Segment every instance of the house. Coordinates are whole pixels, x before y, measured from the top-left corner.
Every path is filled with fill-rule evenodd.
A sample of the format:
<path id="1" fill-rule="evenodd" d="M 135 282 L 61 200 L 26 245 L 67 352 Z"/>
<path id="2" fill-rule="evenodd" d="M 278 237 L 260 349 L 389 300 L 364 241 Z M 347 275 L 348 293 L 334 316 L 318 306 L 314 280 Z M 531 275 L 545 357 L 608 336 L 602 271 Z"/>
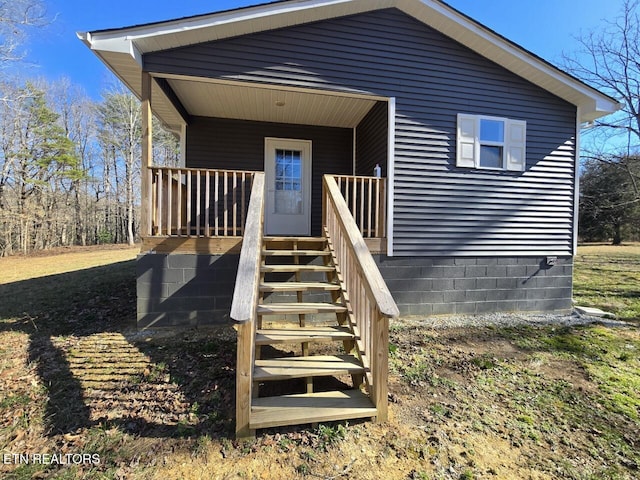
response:
<path id="1" fill-rule="evenodd" d="M 467 314 L 501 311 L 559 311 L 571 309 L 572 263 L 577 237 L 577 158 L 581 125 L 618 110 L 618 103 L 438 0 L 283 0 L 245 8 L 137 26 L 78 34 L 83 42 L 142 100 L 144 119 L 141 254 L 138 260 L 138 323 L 140 327 L 228 322 L 234 291 L 238 302 L 259 302 L 283 285 L 259 289 L 260 252 L 272 256 L 274 251 L 334 251 L 345 248 L 357 259 L 343 261 L 374 268 L 375 272 L 352 269 L 369 294 L 356 294 L 344 287 L 352 304 L 358 296 L 379 296 L 379 318 L 394 316 L 394 300 L 402 315 Z M 162 168 L 152 164 L 151 111 L 182 140 L 182 167 Z M 307 259 L 297 252 L 289 263 L 320 269 L 333 265 Z M 260 424 L 244 419 L 239 430 L 245 434 Z M 330 230 L 342 238 L 317 246 Z M 348 285 L 344 263 L 334 278 Z M 356 317 L 359 310 L 352 306 L 337 314 Z M 387 390 L 373 388 L 381 403 Z M 383 375 L 366 365 L 367 375 Z M 379 419 L 387 414 L 375 402 Z M 257 186 L 263 189 L 251 206 Z M 245 306 L 255 316 L 255 306 Z"/>

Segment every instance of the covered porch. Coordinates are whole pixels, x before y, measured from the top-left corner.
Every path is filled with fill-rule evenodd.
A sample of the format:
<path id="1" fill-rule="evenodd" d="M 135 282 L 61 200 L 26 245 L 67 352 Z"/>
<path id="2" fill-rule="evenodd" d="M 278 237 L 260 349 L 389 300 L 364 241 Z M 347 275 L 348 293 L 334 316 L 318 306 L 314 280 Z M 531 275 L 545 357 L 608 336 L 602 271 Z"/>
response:
<path id="1" fill-rule="evenodd" d="M 256 172 L 265 172 L 265 234 L 273 236 L 318 236 L 322 234 L 322 176 L 328 174 L 333 175 L 371 253 L 385 253 L 387 249 L 387 209 L 388 187 L 386 178 L 389 161 L 389 100 L 355 93 L 329 92 L 299 88 L 287 88 L 244 82 L 233 82 L 142 72 L 141 89 L 143 108 L 142 217 L 141 232 L 142 252 L 222 254 L 239 252 L 244 231 L 250 190 Z M 182 153 L 181 166 L 173 168 L 154 165 L 151 123 L 151 110 L 161 114 L 165 124 L 180 136 Z"/>

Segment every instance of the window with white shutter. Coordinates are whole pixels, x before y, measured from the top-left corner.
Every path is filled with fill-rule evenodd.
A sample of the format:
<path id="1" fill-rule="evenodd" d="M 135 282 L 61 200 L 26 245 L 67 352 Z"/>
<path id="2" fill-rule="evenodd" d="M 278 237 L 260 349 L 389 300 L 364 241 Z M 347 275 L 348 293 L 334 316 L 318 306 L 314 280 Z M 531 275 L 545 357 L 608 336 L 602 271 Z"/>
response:
<path id="1" fill-rule="evenodd" d="M 458 114 L 457 137 L 457 167 L 494 170 L 524 171 L 526 166 L 526 121 L 496 117 L 462 114 Z"/>

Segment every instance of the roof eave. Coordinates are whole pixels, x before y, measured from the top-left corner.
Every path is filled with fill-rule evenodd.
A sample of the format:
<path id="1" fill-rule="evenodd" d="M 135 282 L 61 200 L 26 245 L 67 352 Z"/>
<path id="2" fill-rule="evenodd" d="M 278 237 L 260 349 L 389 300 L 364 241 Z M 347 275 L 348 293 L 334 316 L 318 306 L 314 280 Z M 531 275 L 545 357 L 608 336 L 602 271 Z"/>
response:
<path id="1" fill-rule="evenodd" d="M 584 123 L 590 123 L 600 118 L 618 111 L 622 109 L 624 105 L 608 97 L 586 102 L 583 104 L 579 105 L 580 117 L 580 121 Z"/>
<path id="2" fill-rule="evenodd" d="M 79 33 L 78 37 L 101 58 L 104 63 L 129 87 L 137 82 L 130 80 L 105 58 L 102 52 L 130 56 L 137 64 L 141 73 L 143 53 L 170 48 L 241 34 L 245 34 L 371 10 L 396 7 L 516 74 L 580 108 L 582 121 L 591 121 L 616 111 L 621 107 L 617 101 L 575 78 L 439 0 L 291 0 L 276 2 L 235 10 L 164 22 L 113 30 Z"/>

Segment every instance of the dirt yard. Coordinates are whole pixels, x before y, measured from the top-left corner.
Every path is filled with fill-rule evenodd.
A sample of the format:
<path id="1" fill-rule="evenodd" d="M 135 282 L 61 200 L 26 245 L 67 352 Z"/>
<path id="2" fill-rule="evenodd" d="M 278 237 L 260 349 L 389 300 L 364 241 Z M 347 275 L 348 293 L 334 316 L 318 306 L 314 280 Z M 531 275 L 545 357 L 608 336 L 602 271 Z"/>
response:
<path id="1" fill-rule="evenodd" d="M 390 422 L 383 424 L 364 422 L 330 424 L 261 431 L 254 442 L 237 442 L 233 439 L 235 336 L 233 329 L 145 333 L 135 331 L 135 249 L 91 250 L 30 259 L 0 259 L 0 272 L 14 271 L 0 281 L 0 476 L 10 479 L 54 478 L 129 479 L 287 479 L 294 478 L 347 479 L 639 479 L 640 475 L 640 330 L 632 324 L 617 326 L 594 324 L 585 326 L 527 325 L 450 328 L 428 326 L 418 318 L 392 322 L 390 352 Z M 20 455 L 33 461 L 20 464 Z"/>

